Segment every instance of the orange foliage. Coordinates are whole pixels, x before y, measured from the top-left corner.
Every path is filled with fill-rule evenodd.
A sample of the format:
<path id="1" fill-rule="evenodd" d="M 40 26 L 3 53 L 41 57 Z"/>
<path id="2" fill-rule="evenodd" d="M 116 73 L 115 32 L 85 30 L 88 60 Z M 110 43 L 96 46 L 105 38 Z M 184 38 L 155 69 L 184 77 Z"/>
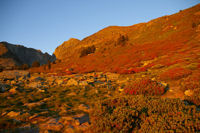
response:
<path id="1" fill-rule="evenodd" d="M 139 94 L 150 95 L 161 95 L 165 92 L 165 88 L 164 86 L 160 84 L 155 81 L 149 80 L 151 79 L 145 78 L 147 79 L 144 79 L 137 81 L 134 82 L 125 87 L 125 92 L 126 94 L 135 95 Z"/>
<path id="2" fill-rule="evenodd" d="M 178 68 L 173 68 L 168 70 L 164 72 L 160 75 L 160 78 L 164 80 L 169 80 L 170 79 L 175 80 L 180 79 L 186 77 L 192 73 L 190 70 L 182 68 L 180 68 L 176 67 Z"/>

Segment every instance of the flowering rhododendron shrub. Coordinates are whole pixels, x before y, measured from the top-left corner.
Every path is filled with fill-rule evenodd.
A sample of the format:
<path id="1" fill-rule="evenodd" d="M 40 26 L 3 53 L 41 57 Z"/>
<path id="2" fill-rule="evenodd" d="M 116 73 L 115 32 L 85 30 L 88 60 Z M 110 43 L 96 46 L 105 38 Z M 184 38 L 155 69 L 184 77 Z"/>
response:
<path id="1" fill-rule="evenodd" d="M 144 78 L 146 79 L 142 79 L 138 81 L 135 81 L 126 86 L 124 90 L 125 94 L 134 95 L 142 94 L 145 95 L 160 95 L 164 94 L 166 87 L 159 83 L 148 78 Z"/>

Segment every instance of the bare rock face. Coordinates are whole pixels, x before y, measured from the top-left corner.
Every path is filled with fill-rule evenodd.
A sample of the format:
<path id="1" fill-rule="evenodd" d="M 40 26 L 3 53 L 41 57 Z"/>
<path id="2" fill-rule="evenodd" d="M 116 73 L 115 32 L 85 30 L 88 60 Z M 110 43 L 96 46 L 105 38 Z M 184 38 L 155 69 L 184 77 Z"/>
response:
<path id="1" fill-rule="evenodd" d="M 54 53 L 54 54 L 56 57 L 56 59 L 60 59 L 61 60 L 71 55 L 74 50 L 75 47 L 79 44 L 80 40 L 74 38 L 70 38 L 69 40 L 64 42 L 64 43 L 57 47 Z"/>
<path id="2" fill-rule="evenodd" d="M 49 59 L 50 61 L 54 60 L 52 56 L 47 53 L 43 53 L 39 50 L 38 50 L 31 48 L 27 48 L 21 45 L 16 45 L 10 44 L 6 42 L 0 42 L 0 66 L 6 68 L 10 68 L 15 66 L 18 65 L 26 64 L 31 65 L 34 61 L 38 61 L 41 64 L 46 64 L 48 61 Z"/>

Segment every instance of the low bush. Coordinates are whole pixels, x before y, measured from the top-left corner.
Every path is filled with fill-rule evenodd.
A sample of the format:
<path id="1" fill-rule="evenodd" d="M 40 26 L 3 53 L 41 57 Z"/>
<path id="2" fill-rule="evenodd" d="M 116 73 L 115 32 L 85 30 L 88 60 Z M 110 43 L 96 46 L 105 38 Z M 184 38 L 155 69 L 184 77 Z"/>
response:
<path id="1" fill-rule="evenodd" d="M 124 90 L 125 94 L 134 95 L 142 94 L 145 95 L 160 95 L 164 94 L 166 87 L 159 83 L 148 78 L 144 79 L 143 79 L 136 81 L 135 81 L 126 86 Z"/>
<path id="2" fill-rule="evenodd" d="M 184 80 L 182 81 L 181 88 L 183 91 L 189 90 L 193 91 L 193 95 L 191 96 L 186 96 L 186 98 L 185 99 L 197 105 L 200 105 L 200 73 L 193 73 L 192 75 L 188 77 Z"/>
<path id="3" fill-rule="evenodd" d="M 126 69 L 118 71 L 119 74 L 131 74 L 143 72 L 147 71 L 147 68 L 145 67 L 138 67 L 136 68 Z"/>
<path id="4" fill-rule="evenodd" d="M 107 99 L 96 103 L 95 108 L 90 113 L 90 115 L 92 126 L 91 128 L 93 132 L 111 132 L 116 133 L 121 132 L 125 133 L 132 132 L 200 132 L 200 113 L 196 111 L 195 106 L 186 106 L 181 100 L 177 99 L 161 99 L 157 97 L 147 97 L 140 95 L 138 96 L 124 96 Z"/>

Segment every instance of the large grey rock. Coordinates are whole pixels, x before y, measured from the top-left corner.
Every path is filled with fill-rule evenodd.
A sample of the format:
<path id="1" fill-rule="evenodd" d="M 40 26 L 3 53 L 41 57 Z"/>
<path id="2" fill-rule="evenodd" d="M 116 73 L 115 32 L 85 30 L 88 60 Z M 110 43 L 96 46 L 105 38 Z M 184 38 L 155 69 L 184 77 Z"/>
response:
<path id="1" fill-rule="evenodd" d="M 0 83 L 0 93 L 2 93 L 6 91 L 5 85 L 4 85 Z"/>

